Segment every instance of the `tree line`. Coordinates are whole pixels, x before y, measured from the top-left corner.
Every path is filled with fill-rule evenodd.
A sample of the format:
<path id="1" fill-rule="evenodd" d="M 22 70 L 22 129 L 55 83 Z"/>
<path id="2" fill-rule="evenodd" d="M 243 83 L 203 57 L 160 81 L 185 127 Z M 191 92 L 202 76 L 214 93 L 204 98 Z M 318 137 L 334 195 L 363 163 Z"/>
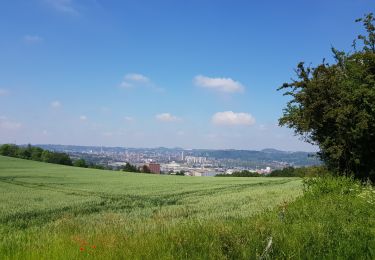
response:
<path id="1" fill-rule="evenodd" d="M 13 144 L 4 144 L 0 146 L 0 155 L 5 156 L 13 157 L 23 159 L 43 162 L 63 165 L 79 167 L 88 168 L 103 169 L 107 169 L 104 166 L 91 163 L 88 163 L 83 159 L 72 160 L 68 154 L 63 152 L 58 152 L 47 150 L 42 149 L 42 148 L 30 145 L 24 146 L 20 146 Z"/>
<path id="2" fill-rule="evenodd" d="M 218 174 L 214 176 L 216 177 L 260 177 L 265 176 L 256 172 L 252 172 L 247 170 L 245 170 L 241 171 L 234 172 L 231 174 Z"/>
<path id="3" fill-rule="evenodd" d="M 61 152 L 55 152 L 43 149 L 39 147 L 31 146 L 30 144 L 25 147 L 19 146 L 12 144 L 4 144 L 0 146 L 0 155 L 18 158 L 23 159 L 38 161 L 57 164 L 73 166 L 73 162 L 68 154 Z"/>
<path id="4" fill-rule="evenodd" d="M 127 162 L 124 166 L 120 167 L 120 169 L 126 172 L 144 173 L 151 173 L 151 171 L 147 164 L 142 166 L 143 167 L 138 167 Z"/>
<path id="5" fill-rule="evenodd" d="M 299 167 L 298 168 L 292 167 L 290 167 L 292 166 L 281 169 L 274 170 L 268 174 L 260 174 L 256 172 L 253 172 L 246 170 L 234 172 L 231 174 L 217 174 L 216 177 L 315 177 L 329 174 L 326 168 L 322 166 Z"/>

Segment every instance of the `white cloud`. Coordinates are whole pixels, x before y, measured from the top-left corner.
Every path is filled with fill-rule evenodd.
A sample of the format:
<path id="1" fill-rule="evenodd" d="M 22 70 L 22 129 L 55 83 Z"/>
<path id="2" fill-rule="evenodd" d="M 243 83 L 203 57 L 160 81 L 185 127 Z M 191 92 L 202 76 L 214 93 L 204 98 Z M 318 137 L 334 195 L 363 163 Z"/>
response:
<path id="1" fill-rule="evenodd" d="M 213 115 L 212 119 L 212 123 L 213 123 L 217 125 L 254 125 L 255 123 L 255 119 L 251 114 L 247 113 L 235 113 L 232 111 L 226 111 L 222 112 L 219 112 Z"/>
<path id="2" fill-rule="evenodd" d="M 28 44 L 37 44 L 43 42 L 43 38 L 37 35 L 26 35 L 23 37 L 23 41 Z"/>
<path id="3" fill-rule="evenodd" d="M 111 137 L 115 134 L 112 132 L 105 132 L 104 131 L 103 136 L 107 137 Z"/>
<path id="4" fill-rule="evenodd" d="M 73 0 L 44 0 L 45 3 L 50 6 L 56 10 L 60 12 L 69 14 L 73 15 L 77 15 L 79 14 L 78 10 L 74 7 L 73 2 Z"/>
<path id="5" fill-rule="evenodd" d="M 126 81 L 124 81 L 120 83 L 120 87 L 126 89 L 128 89 L 134 87 L 134 85 Z"/>
<path id="6" fill-rule="evenodd" d="M 264 124 L 260 124 L 258 128 L 259 128 L 259 130 L 263 131 L 267 130 L 267 126 Z"/>
<path id="7" fill-rule="evenodd" d="M 206 88 L 214 90 L 225 93 L 230 93 L 241 92 L 244 90 L 244 86 L 241 83 L 230 78 L 212 78 L 200 75 L 199 75 L 194 78 L 194 84 L 203 88 Z"/>
<path id="8" fill-rule="evenodd" d="M 125 80 L 130 81 L 141 83 L 146 83 L 150 82 L 149 78 L 141 74 L 135 73 L 129 73 L 131 74 L 126 74 L 125 76 Z"/>
<path id="9" fill-rule="evenodd" d="M 87 116 L 83 115 L 82 115 L 78 118 L 82 121 L 86 121 L 88 119 Z"/>
<path id="10" fill-rule="evenodd" d="M 133 122 L 134 120 L 134 118 L 129 116 L 125 116 L 124 119 L 125 121 L 129 122 Z"/>
<path id="11" fill-rule="evenodd" d="M 165 89 L 158 86 L 150 79 L 144 75 L 139 73 L 130 73 L 125 75 L 123 80 L 119 85 L 119 87 L 125 89 L 129 89 L 139 87 L 145 87 L 150 89 L 156 92 L 163 92 L 166 90 Z"/>
<path id="12" fill-rule="evenodd" d="M 8 95 L 9 91 L 8 93 L 8 90 L 0 88 L 0 96 L 4 96 Z"/>
<path id="13" fill-rule="evenodd" d="M 176 122 L 181 121 L 181 118 L 175 116 L 169 113 L 162 113 L 155 116 L 155 117 L 158 121 L 165 122 Z"/>
<path id="14" fill-rule="evenodd" d="M 129 73 L 124 76 L 124 80 L 119 84 L 120 88 L 128 89 L 141 85 L 146 85 L 153 86 L 153 85 L 150 79 L 147 77 L 141 74 L 137 73 Z"/>
<path id="15" fill-rule="evenodd" d="M 50 104 L 52 108 L 55 108 L 56 109 L 61 107 L 62 106 L 61 102 L 56 100 L 56 101 L 51 102 L 51 104 Z"/>
<path id="16" fill-rule="evenodd" d="M 177 130 L 177 135 L 180 136 L 184 136 L 185 134 L 185 132 L 181 130 L 179 130 L 178 132 Z"/>
<path id="17" fill-rule="evenodd" d="M 4 116 L 0 116 L 0 129 L 11 130 L 17 130 L 22 127 L 22 124 L 18 122 L 15 122 L 10 120 L 6 117 Z"/>

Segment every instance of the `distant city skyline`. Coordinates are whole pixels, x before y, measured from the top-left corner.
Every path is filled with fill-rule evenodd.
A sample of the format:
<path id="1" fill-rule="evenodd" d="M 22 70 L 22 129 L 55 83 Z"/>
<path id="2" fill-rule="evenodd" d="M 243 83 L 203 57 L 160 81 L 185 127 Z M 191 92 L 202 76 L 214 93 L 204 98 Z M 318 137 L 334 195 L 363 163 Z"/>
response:
<path id="1" fill-rule="evenodd" d="M 187 149 L 236 149 L 257 150 L 272 148 L 288 151 L 316 151 L 317 147 L 304 142 L 289 129 L 278 127 L 278 120 L 288 99 L 275 89 L 294 77 L 294 69 L 299 61 L 316 64 L 325 59 L 332 61 L 331 46 L 348 51 L 354 38 L 363 31 L 361 26 L 353 21 L 366 13 L 375 11 L 373 1 L 368 0 L 298 1 L 265 1 L 261 2 L 221 0 L 161 1 L 39 0 L 3 2 L 0 9 L 0 118 L 0 143 L 86 145 L 130 147 L 181 147 Z"/>

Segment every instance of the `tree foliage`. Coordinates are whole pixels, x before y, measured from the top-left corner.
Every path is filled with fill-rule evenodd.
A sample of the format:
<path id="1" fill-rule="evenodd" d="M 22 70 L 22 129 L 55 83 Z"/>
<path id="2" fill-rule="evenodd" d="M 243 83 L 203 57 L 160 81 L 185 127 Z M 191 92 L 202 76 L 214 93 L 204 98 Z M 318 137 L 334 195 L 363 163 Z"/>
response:
<path id="1" fill-rule="evenodd" d="M 309 167 L 301 167 L 297 168 L 293 167 L 288 167 L 281 169 L 273 170 L 269 175 L 268 173 L 267 177 L 310 177 L 327 176 L 330 174 L 324 166 L 311 166 Z"/>
<path id="2" fill-rule="evenodd" d="M 69 156 L 68 154 L 64 153 L 57 152 L 53 152 L 46 150 L 45 149 L 42 153 L 42 161 L 45 162 L 57 164 L 73 166 L 72 161 Z"/>
<path id="3" fill-rule="evenodd" d="M 361 41 L 361 49 L 357 49 L 357 41 L 353 45 L 354 49 L 350 54 L 332 48 L 334 60 L 333 65 L 324 61 L 316 67 L 307 66 L 302 62 L 298 64 L 296 71 L 297 79 L 283 85 L 279 90 L 286 90 L 284 95 L 292 97 L 284 110 L 283 115 L 279 120 L 279 124 L 294 129 L 296 134 L 301 135 L 304 140 L 310 143 L 318 145 L 320 149 L 319 155 L 329 168 L 338 174 L 351 175 L 361 179 L 369 178 L 375 181 L 375 41 L 375 31 L 373 14 L 369 14 L 362 18 L 355 21 L 363 23 L 367 35 L 359 35 L 357 39 Z"/>
<path id="4" fill-rule="evenodd" d="M 122 170 L 126 172 L 136 172 L 136 173 L 140 172 L 138 168 L 134 165 L 131 164 L 127 162 L 125 166 L 122 167 Z"/>
<path id="5" fill-rule="evenodd" d="M 0 155 L 14 157 L 23 159 L 39 161 L 58 164 L 67 165 L 72 165 L 72 162 L 68 154 L 64 153 L 48 151 L 43 149 L 39 147 L 31 146 L 30 144 L 25 147 L 23 146 L 19 146 L 12 144 L 4 144 L 0 146 Z"/>
<path id="6" fill-rule="evenodd" d="M 85 160 L 83 159 L 78 159 L 74 161 L 73 166 L 77 167 L 88 168 L 88 166 Z"/>

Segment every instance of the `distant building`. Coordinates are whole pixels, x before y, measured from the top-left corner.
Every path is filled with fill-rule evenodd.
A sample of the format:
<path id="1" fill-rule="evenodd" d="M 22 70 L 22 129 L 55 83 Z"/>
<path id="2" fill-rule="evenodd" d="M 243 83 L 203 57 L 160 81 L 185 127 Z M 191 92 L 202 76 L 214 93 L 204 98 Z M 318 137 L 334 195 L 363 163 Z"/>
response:
<path id="1" fill-rule="evenodd" d="M 226 172 L 226 174 L 233 174 L 235 171 L 232 169 L 228 169 Z"/>
<path id="2" fill-rule="evenodd" d="M 154 163 L 149 163 L 148 165 L 151 173 L 158 174 L 160 174 L 160 164 Z"/>
<path id="3" fill-rule="evenodd" d="M 207 162 L 207 158 L 205 157 L 201 157 L 189 156 L 185 156 L 185 161 L 188 162 L 186 163 L 191 165 L 194 164 L 202 164 Z"/>

